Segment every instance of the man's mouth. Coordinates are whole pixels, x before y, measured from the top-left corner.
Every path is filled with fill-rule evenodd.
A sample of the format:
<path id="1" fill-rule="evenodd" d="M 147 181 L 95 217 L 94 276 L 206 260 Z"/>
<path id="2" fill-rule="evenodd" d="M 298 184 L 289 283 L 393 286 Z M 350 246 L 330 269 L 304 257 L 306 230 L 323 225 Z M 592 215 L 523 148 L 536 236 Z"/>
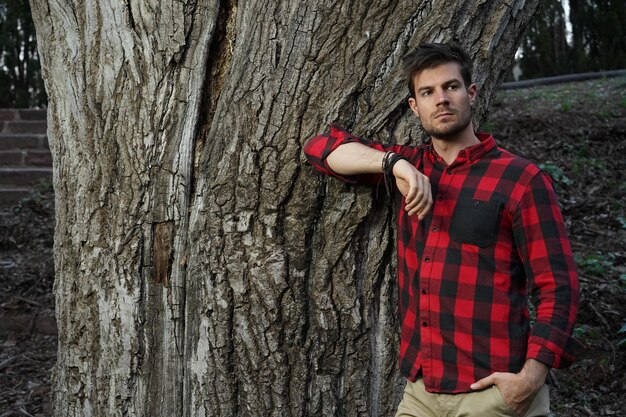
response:
<path id="1" fill-rule="evenodd" d="M 447 112 L 442 112 L 437 114 L 435 117 L 435 119 L 442 117 L 452 116 L 453 114 L 452 112 L 446 111 Z"/>

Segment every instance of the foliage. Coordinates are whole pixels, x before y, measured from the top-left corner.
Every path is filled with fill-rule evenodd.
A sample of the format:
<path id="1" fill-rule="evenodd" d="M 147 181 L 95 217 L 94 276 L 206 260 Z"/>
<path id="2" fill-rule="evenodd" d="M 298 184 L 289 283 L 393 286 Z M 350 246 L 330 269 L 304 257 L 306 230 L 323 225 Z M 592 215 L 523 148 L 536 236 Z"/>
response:
<path id="1" fill-rule="evenodd" d="M 597 276 L 601 276 L 606 275 L 613 266 L 610 255 L 604 255 L 597 253 L 583 257 L 576 253 L 575 259 L 577 264 L 579 268 L 583 270 L 588 274 Z"/>
<path id="2" fill-rule="evenodd" d="M 626 10 L 623 0 L 569 0 L 570 16 L 572 27 L 573 54 L 571 59 L 573 71 L 578 72 L 626 68 Z"/>
<path id="3" fill-rule="evenodd" d="M 529 26 L 520 46 L 519 67 L 522 73 L 521 77 L 526 79 L 572 73 L 587 72 L 626 68 L 626 9 L 622 0 L 603 0 L 599 1 L 585 0 L 546 0 L 541 3 L 536 16 Z M 569 10 L 569 22 L 565 11 L 565 5 Z M 568 22 L 571 28 L 571 34 L 568 28 Z"/>
<path id="4" fill-rule="evenodd" d="M 618 342 L 618 346 L 621 347 L 626 347 L 626 323 L 624 323 L 620 330 L 617 333 L 624 337 Z"/>
<path id="5" fill-rule="evenodd" d="M 566 186 L 571 184 L 571 179 L 567 176 L 562 168 L 552 162 L 548 162 L 544 163 L 537 164 L 539 168 L 550 176 L 554 181 L 558 183 Z"/>
<path id="6" fill-rule="evenodd" d="M 47 103 L 36 45 L 35 28 L 32 20 L 29 3 L 23 0 L 0 0 L 0 107 L 15 107 L 22 108 L 43 106 Z"/>

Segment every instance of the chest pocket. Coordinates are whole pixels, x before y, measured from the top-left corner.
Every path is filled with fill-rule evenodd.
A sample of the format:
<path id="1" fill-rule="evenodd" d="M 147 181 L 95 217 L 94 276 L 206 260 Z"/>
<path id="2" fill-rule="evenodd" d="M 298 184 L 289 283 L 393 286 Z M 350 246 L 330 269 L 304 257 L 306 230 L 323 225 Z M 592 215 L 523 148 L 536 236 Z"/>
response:
<path id="1" fill-rule="evenodd" d="M 498 236 L 498 228 L 500 221 L 500 215 L 503 203 L 496 201 L 464 200 L 457 202 L 456 206 L 453 213 L 450 226 L 450 235 L 453 240 L 459 243 L 472 244 L 483 248 L 495 244 Z"/>

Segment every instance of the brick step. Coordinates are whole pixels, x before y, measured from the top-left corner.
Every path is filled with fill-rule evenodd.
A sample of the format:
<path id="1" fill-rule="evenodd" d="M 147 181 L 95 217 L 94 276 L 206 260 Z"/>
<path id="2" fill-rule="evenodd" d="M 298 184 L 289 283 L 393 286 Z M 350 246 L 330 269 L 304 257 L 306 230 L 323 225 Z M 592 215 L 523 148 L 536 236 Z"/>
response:
<path id="1" fill-rule="evenodd" d="M 0 187 L 0 208 L 7 208 L 15 206 L 20 203 L 23 199 L 28 197 L 32 194 L 34 190 L 33 188 L 17 187 Z"/>
<path id="2" fill-rule="evenodd" d="M 21 188 L 26 187 L 35 186 L 43 182 L 52 182 L 52 168 L 0 168 L 0 186 Z"/>
<path id="3" fill-rule="evenodd" d="M 36 149 L 49 149 L 47 137 L 45 134 L 20 134 L 0 133 L 0 150 Z"/>
<path id="4" fill-rule="evenodd" d="M 27 120 L 33 121 L 36 120 L 43 121 L 47 120 L 47 111 L 44 109 L 0 109 L 0 121 Z"/>
<path id="5" fill-rule="evenodd" d="M 47 121 L 47 109 L 19 109 L 18 111 L 20 120 L 30 120 Z"/>
<path id="6" fill-rule="evenodd" d="M 46 134 L 47 130 L 47 121 L 28 121 L 16 120 L 14 121 L 0 121 L 0 133 L 26 134 Z"/>
<path id="7" fill-rule="evenodd" d="M 14 150 L 0 151 L 0 167 L 52 167 L 52 156 L 50 150 L 34 150 Z"/>

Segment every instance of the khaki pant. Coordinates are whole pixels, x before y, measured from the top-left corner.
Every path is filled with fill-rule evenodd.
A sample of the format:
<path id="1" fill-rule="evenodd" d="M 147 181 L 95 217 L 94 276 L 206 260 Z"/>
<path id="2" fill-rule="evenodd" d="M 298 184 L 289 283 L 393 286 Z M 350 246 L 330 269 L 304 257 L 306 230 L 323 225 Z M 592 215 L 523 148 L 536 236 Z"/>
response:
<path id="1" fill-rule="evenodd" d="M 442 394 L 430 393 L 425 390 L 422 378 L 418 378 L 415 383 L 407 381 L 402 400 L 398 408 L 396 417 L 519 417 L 504 400 L 499 390 L 495 385 L 482 391 L 456 394 Z M 547 417 L 550 411 L 549 389 L 545 384 L 535 398 L 529 410 L 524 417 Z"/>

